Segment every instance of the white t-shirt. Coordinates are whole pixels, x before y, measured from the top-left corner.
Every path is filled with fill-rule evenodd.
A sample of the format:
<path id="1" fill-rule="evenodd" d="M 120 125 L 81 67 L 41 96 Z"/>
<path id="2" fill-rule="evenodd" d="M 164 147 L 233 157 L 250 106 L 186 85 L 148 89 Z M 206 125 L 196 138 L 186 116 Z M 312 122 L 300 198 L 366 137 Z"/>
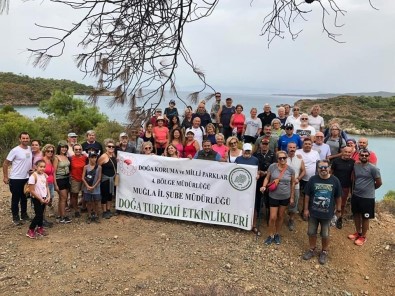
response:
<path id="1" fill-rule="evenodd" d="M 300 114 L 298 118 L 296 118 L 292 115 L 288 116 L 285 124 L 289 123 L 293 124 L 294 128 L 295 131 L 299 127 L 301 123 L 300 120 L 300 116 L 301 116 Z"/>
<path id="2" fill-rule="evenodd" d="M 311 126 L 309 125 L 306 127 L 300 127 L 300 126 L 295 129 L 295 134 L 298 134 L 301 138 L 302 142 L 306 137 L 310 137 L 315 135 L 316 134 L 316 130 Z"/>
<path id="3" fill-rule="evenodd" d="M 12 165 L 10 174 L 9 178 L 12 179 L 27 179 L 29 176 L 29 172 L 32 168 L 32 155 L 31 148 L 29 145 L 26 149 L 19 147 L 21 146 L 17 146 L 10 151 L 6 159 L 12 163 L 11 165 Z"/>
<path id="4" fill-rule="evenodd" d="M 262 121 L 258 118 L 257 117 L 253 119 L 250 116 L 245 122 L 246 126 L 246 130 L 244 134 L 245 135 L 253 137 L 257 134 L 258 129 L 262 128 Z"/>
<path id="5" fill-rule="evenodd" d="M 318 152 L 320 155 L 321 160 L 326 159 L 331 155 L 331 153 L 330 146 L 328 144 L 324 143 L 320 145 L 318 145 L 315 143 L 313 143 L 312 149 Z"/>
<path id="6" fill-rule="evenodd" d="M 198 142 L 200 151 L 202 148 L 202 143 L 204 134 L 205 136 L 205 131 L 203 127 L 199 126 L 198 128 L 194 128 L 193 126 L 190 128 L 186 129 L 185 134 L 187 134 L 189 130 L 190 131 L 194 132 L 194 139 Z"/>
<path id="7" fill-rule="evenodd" d="M 316 132 L 320 131 L 320 128 L 325 126 L 323 116 L 322 118 L 319 114 L 317 117 L 310 115 L 308 117 L 308 121 L 309 125 L 310 125 L 314 128 Z"/>
<path id="8" fill-rule="evenodd" d="M 294 158 L 288 157 L 287 160 L 287 164 L 294 169 L 295 173 L 295 178 L 298 178 L 299 176 L 302 163 L 302 159 L 296 156 L 292 157 Z M 300 187 L 299 182 L 295 185 L 295 189 L 300 189 Z"/>
<path id="9" fill-rule="evenodd" d="M 315 175 L 316 171 L 316 162 L 320 160 L 320 156 L 318 152 L 314 150 L 311 150 L 311 151 L 307 153 L 302 150 L 304 149 L 298 149 L 295 154 L 297 155 L 301 155 L 305 165 L 306 173 L 302 180 L 307 181 L 309 180 L 311 176 Z"/>
<path id="10" fill-rule="evenodd" d="M 46 198 L 47 196 L 47 176 L 44 174 L 39 174 L 36 172 L 29 177 L 28 184 L 35 184 L 35 186 L 34 190 L 36 194 L 42 198 Z"/>

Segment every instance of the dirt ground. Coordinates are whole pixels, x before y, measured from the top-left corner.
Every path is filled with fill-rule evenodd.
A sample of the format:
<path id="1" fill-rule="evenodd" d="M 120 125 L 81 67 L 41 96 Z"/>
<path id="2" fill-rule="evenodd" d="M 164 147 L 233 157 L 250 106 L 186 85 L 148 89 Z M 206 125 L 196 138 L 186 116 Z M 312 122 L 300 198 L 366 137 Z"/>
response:
<path id="1" fill-rule="evenodd" d="M 308 246 L 306 233 L 307 223 L 298 218 L 295 232 L 290 232 L 285 226 L 282 232 L 283 240 L 281 245 L 264 246 L 262 242 L 267 233 L 266 226 L 261 227 L 262 236 L 257 242 L 253 233 L 233 228 L 156 218 L 150 220 L 122 215 L 103 220 L 98 224 L 86 224 L 84 215 L 67 225 L 55 224 L 53 228 L 48 229 L 49 235 L 40 239 L 32 240 L 25 236 L 28 225 L 13 226 L 11 222 L 9 188 L 3 184 L 1 189 L 0 210 L 0 295 L 204 295 L 395 295 L 395 217 L 381 213 L 371 224 L 367 243 L 361 247 L 355 246 L 346 236 L 353 231 L 352 221 L 347 221 L 342 230 L 331 228 L 331 242 L 328 264 L 321 266 L 315 257 L 310 261 L 304 261 L 301 256 Z"/>

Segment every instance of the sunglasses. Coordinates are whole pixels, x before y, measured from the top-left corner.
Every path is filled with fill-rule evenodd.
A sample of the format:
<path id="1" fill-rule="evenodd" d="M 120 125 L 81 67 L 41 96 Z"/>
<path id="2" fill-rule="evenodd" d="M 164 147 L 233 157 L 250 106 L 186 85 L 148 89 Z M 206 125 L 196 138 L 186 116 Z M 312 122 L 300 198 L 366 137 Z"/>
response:
<path id="1" fill-rule="evenodd" d="M 301 120 L 308 120 L 308 118 L 301 118 Z"/>
<path id="2" fill-rule="evenodd" d="M 115 148 L 115 146 L 109 145 L 108 144 L 107 148 Z"/>
<path id="3" fill-rule="evenodd" d="M 320 166 L 317 168 L 322 169 L 327 169 L 330 167 L 328 166 Z"/>
<path id="4" fill-rule="evenodd" d="M 82 151 L 82 149 L 74 149 L 74 151 Z"/>
<path id="5" fill-rule="evenodd" d="M 284 129 L 289 130 L 293 130 L 293 128 L 291 127 L 287 127 Z"/>
<path id="6" fill-rule="evenodd" d="M 288 158 L 286 157 L 278 157 L 279 160 L 286 160 Z"/>
<path id="7" fill-rule="evenodd" d="M 270 143 L 265 142 L 261 142 L 262 145 L 268 145 Z"/>
<path id="8" fill-rule="evenodd" d="M 151 150 L 153 148 L 151 147 L 145 147 L 144 150 Z"/>
<path id="9" fill-rule="evenodd" d="M 54 153 L 54 150 L 48 150 L 45 152 L 50 153 Z"/>
<path id="10" fill-rule="evenodd" d="M 361 154 L 358 156 L 363 157 L 369 157 L 369 154 Z"/>
<path id="11" fill-rule="evenodd" d="M 230 146 L 231 145 L 237 144 L 237 142 L 230 142 Z"/>
<path id="12" fill-rule="evenodd" d="M 293 109 L 293 111 L 300 111 L 300 109 Z"/>

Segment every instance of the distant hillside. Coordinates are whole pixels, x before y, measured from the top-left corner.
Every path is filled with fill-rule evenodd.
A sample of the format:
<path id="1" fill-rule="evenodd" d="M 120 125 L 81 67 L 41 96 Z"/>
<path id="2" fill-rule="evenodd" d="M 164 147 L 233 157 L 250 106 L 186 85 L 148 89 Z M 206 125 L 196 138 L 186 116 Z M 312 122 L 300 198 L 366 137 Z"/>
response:
<path id="1" fill-rule="evenodd" d="M 343 129 L 352 134 L 379 135 L 395 135 L 395 96 L 389 97 L 382 97 L 376 96 L 372 97 L 360 96 L 339 96 L 334 98 L 322 99 L 305 99 L 297 101 L 295 104 L 299 105 L 304 112 L 309 111 L 313 105 L 318 104 L 320 105 L 322 110 L 321 113 L 327 123 L 331 118 L 338 118 Z"/>
<path id="2" fill-rule="evenodd" d="M 378 97 L 386 97 L 384 98 L 390 97 L 394 97 L 395 93 L 391 92 L 381 91 L 377 91 L 379 92 L 355 93 L 333 93 L 313 94 L 276 94 L 274 95 L 281 96 L 296 96 L 301 97 L 299 96 L 308 97 L 327 98 L 331 98 L 341 96 L 357 96 Z"/>
<path id="3" fill-rule="evenodd" d="M 34 78 L 24 75 L 17 75 L 12 73 L 0 72 L 0 105 L 38 105 L 41 100 L 49 99 L 52 91 L 59 90 L 72 89 L 75 94 L 86 95 L 90 94 L 94 89 L 94 87 L 78 83 L 74 81 L 66 80 L 62 79 L 62 80 L 38 78 Z"/>

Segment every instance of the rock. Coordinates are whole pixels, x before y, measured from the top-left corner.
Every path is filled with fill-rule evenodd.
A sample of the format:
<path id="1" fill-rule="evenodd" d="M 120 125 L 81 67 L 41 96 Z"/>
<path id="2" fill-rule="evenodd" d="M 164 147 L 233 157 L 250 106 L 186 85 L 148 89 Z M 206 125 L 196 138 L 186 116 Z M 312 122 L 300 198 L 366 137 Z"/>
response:
<path id="1" fill-rule="evenodd" d="M 369 280 L 369 276 L 366 275 L 364 279 L 367 280 Z"/>
<path id="2" fill-rule="evenodd" d="M 114 239 L 118 239 L 118 236 L 116 235 L 115 234 Z"/>
<path id="3" fill-rule="evenodd" d="M 390 250 L 390 245 L 386 245 L 385 248 L 385 250 Z"/>
<path id="4" fill-rule="evenodd" d="M 231 264 L 227 263 L 225 266 L 226 269 L 231 269 Z"/>

